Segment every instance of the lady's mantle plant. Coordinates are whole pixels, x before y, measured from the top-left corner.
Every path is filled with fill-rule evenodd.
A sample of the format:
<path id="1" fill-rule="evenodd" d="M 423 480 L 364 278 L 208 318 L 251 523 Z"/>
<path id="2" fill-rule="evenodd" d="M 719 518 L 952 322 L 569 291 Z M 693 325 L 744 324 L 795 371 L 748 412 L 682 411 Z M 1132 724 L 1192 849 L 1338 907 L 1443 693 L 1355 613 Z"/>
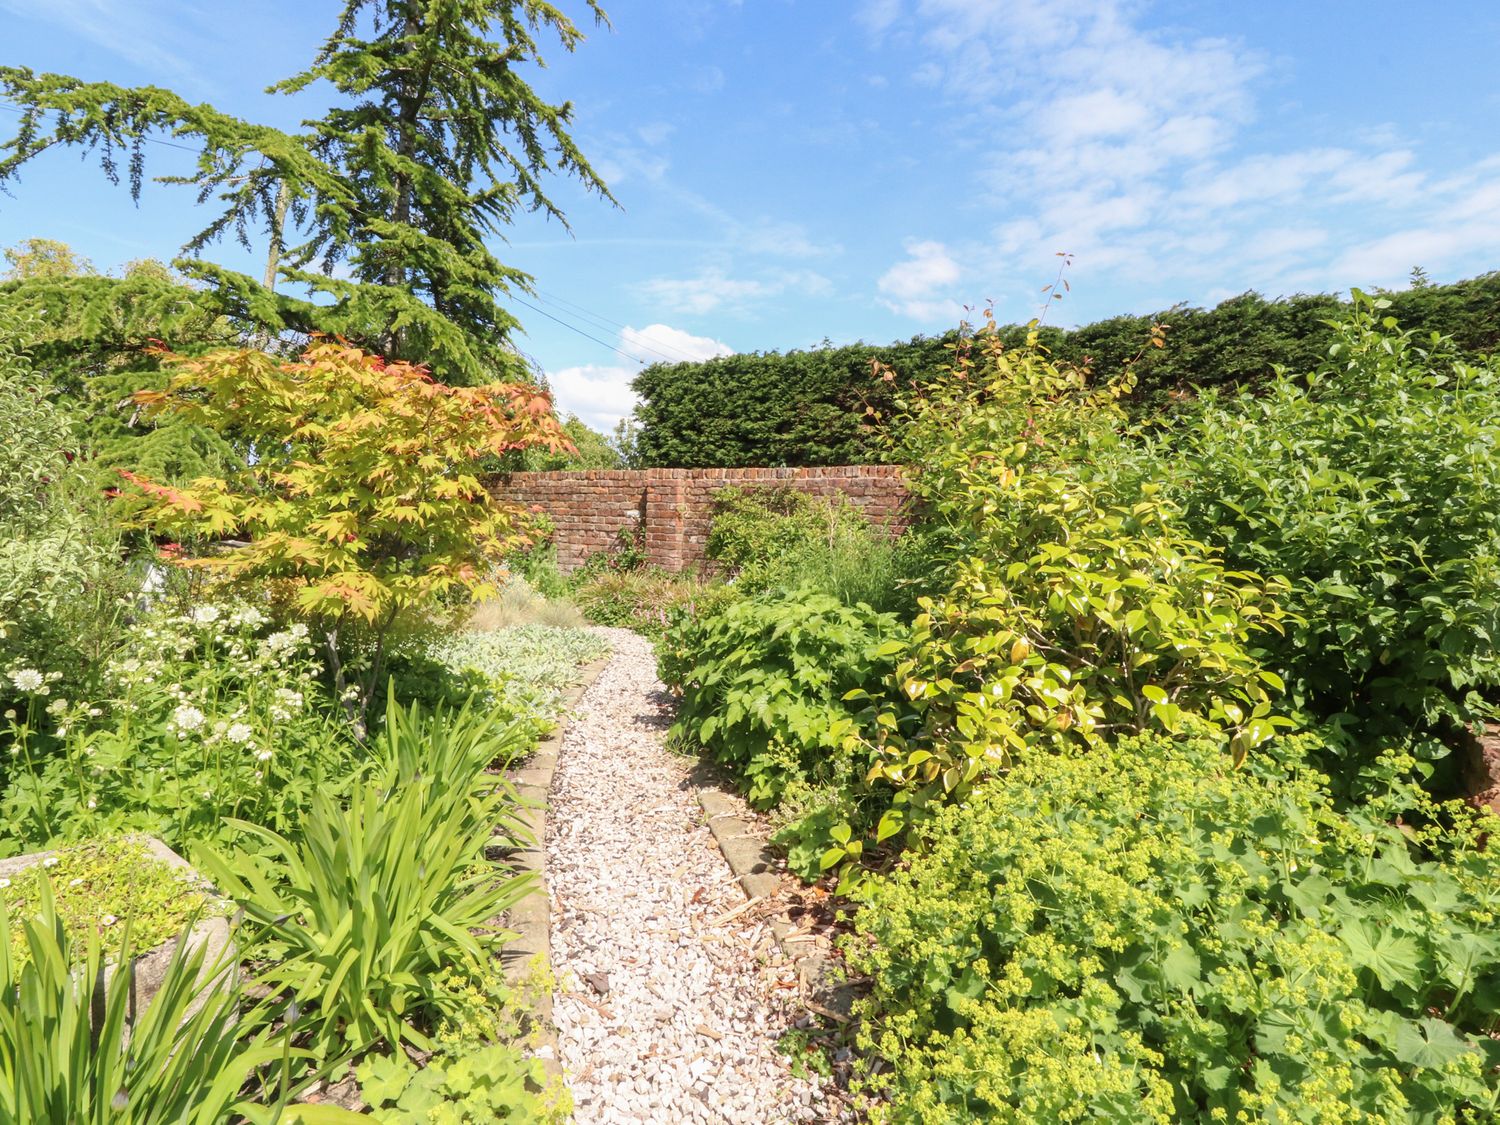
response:
<path id="1" fill-rule="evenodd" d="M 390 362 L 339 343 L 319 342 L 288 364 L 256 351 L 225 351 L 190 360 L 178 358 L 167 391 L 136 394 L 147 413 L 172 413 L 229 437 L 246 459 L 241 471 L 226 479 L 200 478 L 178 489 L 127 473 L 128 499 L 141 522 L 161 533 L 211 544 L 182 563 L 232 579 L 281 583 L 299 611 L 317 620 L 339 692 L 344 693 L 348 658 L 357 646 L 368 653 L 352 691 L 354 718 L 362 719 L 383 670 L 385 641 L 400 615 L 445 598 L 487 595 L 490 564 L 504 551 L 527 542 L 523 512 L 491 500 L 475 472 L 478 459 L 532 446 L 568 448 L 547 396 L 535 387 L 507 384 L 458 389 L 437 382 L 420 366 Z"/>
<path id="2" fill-rule="evenodd" d="M 1500 943 L 1494 933 L 1500 881 L 1483 841 L 1496 822 L 1425 803 L 1428 828 L 1402 830 L 1378 812 L 1334 810 L 1323 777 L 1305 765 L 1311 736 L 1293 735 L 1236 772 L 1223 751 L 1224 736 L 1194 722 L 1186 735 L 1142 734 L 1078 757 L 1039 755 L 925 823 L 910 865 L 867 886 L 850 960 L 874 982 L 861 1037 L 892 1065 L 881 1077 L 893 1122 L 1266 1121 L 1322 1123 L 1492 1121 L 1500 1107 L 1496 1078 Z M 1391 802 L 1424 804 L 1419 792 L 1391 796 Z"/>

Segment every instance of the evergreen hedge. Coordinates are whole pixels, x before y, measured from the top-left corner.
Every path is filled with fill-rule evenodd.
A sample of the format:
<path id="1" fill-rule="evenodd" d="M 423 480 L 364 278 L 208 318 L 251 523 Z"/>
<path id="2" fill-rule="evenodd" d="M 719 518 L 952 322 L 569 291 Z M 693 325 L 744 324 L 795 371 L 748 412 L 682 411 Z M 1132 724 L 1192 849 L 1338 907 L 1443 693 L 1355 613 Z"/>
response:
<path id="1" fill-rule="evenodd" d="M 651 365 L 633 383 L 641 399 L 635 461 L 641 467 L 795 466 L 878 462 L 885 448 L 867 410 L 887 413 L 896 384 L 873 377 L 872 360 L 890 366 L 902 380 L 926 378 L 948 361 L 953 333 L 878 346 L 862 344 L 780 352 L 745 353 L 701 362 Z M 1324 358 L 1328 321 L 1344 314 L 1348 303 L 1325 293 L 1270 300 L 1249 291 L 1209 309 L 1181 306 L 1147 316 L 1119 316 L 1069 330 L 1044 328 L 1043 340 L 1061 362 L 1090 363 L 1101 374 L 1112 373 L 1136 356 L 1138 381 L 1132 408 L 1141 414 L 1157 411 L 1198 388 L 1254 384 L 1280 365 L 1295 373 L 1313 370 Z M 1500 271 L 1447 285 L 1419 283 L 1404 291 L 1384 294 L 1402 327 L 1450 336 L 1462 356 L 1490 355 L 1500 343 Z M 1148 346 L 1153 322 L 1168 325 L 1166 348 Z M 1012 325 L 1004 333 L 1018 343 L 1026 329 Z"/>

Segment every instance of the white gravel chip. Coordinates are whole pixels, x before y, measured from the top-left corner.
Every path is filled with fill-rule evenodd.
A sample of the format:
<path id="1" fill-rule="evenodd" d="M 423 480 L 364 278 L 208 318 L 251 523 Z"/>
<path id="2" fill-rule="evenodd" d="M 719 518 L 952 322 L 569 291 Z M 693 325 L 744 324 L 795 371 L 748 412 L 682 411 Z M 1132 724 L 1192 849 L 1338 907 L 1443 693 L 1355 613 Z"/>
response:
<path id="1" fill-rule="evenodd" d="M 716 925 L 710 923 L 745 900 L 705 824 L 688 775 L 691 763 L 663 746 L 672 706 L 657 677 L 650 643 L 627 630 L 603 630 L 616 653 L 583 698 L 565 733 L 547 815 L 547 878 L 553 905 L 552 957 L 560 983 L 554 1006 L 561 1060 L 569 1076 L 578 1124 L 728 1122 L 750 1125 L 824 1121 L 829 1111 L 819 1077 L 794 1078 L 775 1042 L 791 1021 L 796 975 L 758 921 L 743 914 Z"/>

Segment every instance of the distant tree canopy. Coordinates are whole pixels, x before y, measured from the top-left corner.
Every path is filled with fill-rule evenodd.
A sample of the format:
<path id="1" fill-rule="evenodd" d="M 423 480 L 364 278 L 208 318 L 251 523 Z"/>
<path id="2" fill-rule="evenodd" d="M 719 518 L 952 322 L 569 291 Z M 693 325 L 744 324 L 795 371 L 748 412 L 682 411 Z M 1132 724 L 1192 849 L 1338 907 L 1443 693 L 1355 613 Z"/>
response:
<path id="1" fill-rule="evenodd" d="M 863 344 L 786 352 L 748 353 L 692 363 L 658 364 L 645 368 L 633 383 L 640 397 L 632 461 L 642 467 L 786 466 L 876 462 L 886 455 L 875 419 L 887 413 L 895 385 L 872 374 L 872 359 L 892 368 L 901 381 L 925 378 L 947 363 L 957 332 L 877 347 Z M 1298 295 L 1271 301 L 1250 291 L 1209 309 L 1180 306 L 1148 316 L 1118 316 L 1073 329 L 1043 328 L 1040 339 L 1060 361 L 1090 365 L 1098 374 L 1112 373 L 1133 360 L 1138 379 L 1132 410 L 1143 416 L 1169 408 L 1174 396 L 1191 395 L 1199 388 L 1252 384 L 1279 366 L 1297 372 L 1313 370 L 1325 354 L 1329 338 L 1326 322 L 1343 311 L 1346 303 L 1331 295 Z M 1382 294 L 1393 303 L 1389 312 L 1403 327 L 1450 336 L 1463 355 L 1491 354 L 1500 348 L 1500 271 L 1447 285 L 1433 285 L 1415 270 L 1412 289 Z M 1149 348 L 1152 324 L 1167 325 L 1165 349 Z M 1023 325 L 1002 330 L 1016 344 L 1025 337 Z"/>
<path id="2" fill-rule="evenodd" d="M 134 391 L 164 388 L 166 377 L 160 362 L 164 346 L 187 356 L 240 343 L 241 331 L 214 310 L 211 296 L 157 260 L 130 261 L 117 276 L 105 276 L 63 242 L 31 238 L 2 252 L 10 268 L 0 277 L 0 313 L 11 347 L 26 353 L 32 367 L 77 419 L 91 462 L 111 484 L 115 467 L 129 467 L 172 481 L 218 472 L 235 454 L 211 431 L 176 418 L 145 419 L 130 400 Z"/>
<path id="3" fill-rule="evenodd" d="M 624 467 L 624 460 L 607 435 L 592 429 L 574 414 L 568 414 L 561 424 L 564 434 L 574 447 L 572 451 L 550 449 L 544 446 L 532 446 L 523 451 L 518 460 L 520 468 L 529 471 L 570 471 L 618 469 Z"/>

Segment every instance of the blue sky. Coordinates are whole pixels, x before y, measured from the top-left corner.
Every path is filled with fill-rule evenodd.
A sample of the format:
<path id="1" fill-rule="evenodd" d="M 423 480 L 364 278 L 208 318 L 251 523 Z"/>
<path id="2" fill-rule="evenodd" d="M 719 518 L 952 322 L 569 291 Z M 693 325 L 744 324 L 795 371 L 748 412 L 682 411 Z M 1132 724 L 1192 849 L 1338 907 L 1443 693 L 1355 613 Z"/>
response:
<path id="1" fill-rule="evenodd" d="M 618 210 L 564 182 L 553 185 L 573 228 L 526 217 L 500 256 L 536 276 L 538 310 L 516 308 L 527 332 L 518 343 L 548 371 L 562 408 L 604 427 L 628 410 L 636 362 L 866 339 L 881 342 L 950 328 L 968 307 L 993 301 L 1002 321 L 1034 316 L 1062 250 L 1073 254 L 1070 298 L 1048 315 L 1061 324 L 1220 299 L 1253 288 L 1270 295 L 1401 284 L 1414 264 L 1445 281 L 1500 267 L 1500 89 L 1492 75 L 1500 7 L 1489 0 L 1223 3 L 1212 0 L 605 0 L 614 27 L 596 29 L 572 56 L 555 50 L 538 87 L 576 105 L 575 135 L 620 199 Z M 261 90 L 304 64 L 333 22 L 334 0 L 0 0 L 0 61 L 128 84 L 156 83 L 255 119 L 294 125 L 299 106 Z M 104 269 L 141 256 L 168 257 L 198 225 L 190 189 L 150 185 L 139 208 L 72 153 L 40 160 L 0 203 L 0 246 L 34 235 L 67 240 Z M 154 147 L 155 174 L 180 170 L 186 155 Z M 248 260 L 232 245 L 210 256 L 240 266 Z"/>

